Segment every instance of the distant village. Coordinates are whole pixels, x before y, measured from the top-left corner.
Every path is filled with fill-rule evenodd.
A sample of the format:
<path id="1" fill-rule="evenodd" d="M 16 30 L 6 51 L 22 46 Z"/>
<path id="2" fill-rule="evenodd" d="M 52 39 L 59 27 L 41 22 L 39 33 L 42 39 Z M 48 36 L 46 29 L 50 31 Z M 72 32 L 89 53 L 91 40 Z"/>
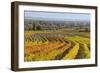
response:
<path id="1" fill-rule="evenodd" d="M 86 32 L 90 31 L 90 22 L 84 21 L 48 21 L 34 20 L 25 20 L 24 23 L 25 23 L 24 28 L 26 30 L 35 30 L 33 31 L 42 30 L 53 30 L 66 29 L 74 30 L 82 32 Z"/>

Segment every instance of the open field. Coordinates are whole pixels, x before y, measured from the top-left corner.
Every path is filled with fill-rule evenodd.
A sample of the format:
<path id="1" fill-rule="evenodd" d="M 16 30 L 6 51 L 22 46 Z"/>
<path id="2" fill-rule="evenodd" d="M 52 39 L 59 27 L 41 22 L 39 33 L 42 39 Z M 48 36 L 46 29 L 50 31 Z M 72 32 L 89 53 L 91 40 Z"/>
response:
<path id="1" fill-rule="evenodd" d="M 58 30 L 54 31 L 34 31 L 30 30 L 32 31 L 25 31 L 24 34 L 25 38 L 24 39 L 25 46 L 24 47 L 24 53 L 25 51 L 24 56 L 25 57 L 24 60 L 27 61 L 41 61 L 56 60 L 64 60 L 79 59 L 86 59 L 90 58 L 90 32 L 86 32 L 70 31 L 67 32 L 63 30 L 56 31 Z"/>

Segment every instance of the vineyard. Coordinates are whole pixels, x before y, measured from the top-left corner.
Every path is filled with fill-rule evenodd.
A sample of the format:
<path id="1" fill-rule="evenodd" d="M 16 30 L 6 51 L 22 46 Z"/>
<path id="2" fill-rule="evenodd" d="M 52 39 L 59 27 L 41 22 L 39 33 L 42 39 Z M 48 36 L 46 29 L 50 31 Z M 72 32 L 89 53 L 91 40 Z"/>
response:
<path id="1" fill-rule="evenodd" d="M 24 37 L 25 35 L 24 42 L 25 40 L 24 45 L 25 43 L 24 48 L 24 53 L 25 51 L 24 58 L 25 56 L 24 60 L 27 61 L 40 61 L 55 60 L 64 60 L 79 59 L 86 59 L 90 58 L 90 40 L 88 35 L 88 37 L 83 34 L 84 35 L 82 38 L 82 34 L 80 35 L 76 34 L 73 36 L 68 34 L 70 34 L 71 33 L 63 32 L 59 33 L 61 32 L 54 33 L 56 32 L 53 32 L 49 33 L 51 32 L 30 31 L 25 31 Z"/>

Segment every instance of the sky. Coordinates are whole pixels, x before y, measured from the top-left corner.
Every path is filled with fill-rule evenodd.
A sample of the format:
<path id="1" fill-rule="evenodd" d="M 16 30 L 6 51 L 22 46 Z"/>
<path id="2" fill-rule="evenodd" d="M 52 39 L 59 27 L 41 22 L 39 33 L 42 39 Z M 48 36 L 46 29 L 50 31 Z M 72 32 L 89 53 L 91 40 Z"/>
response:
<path id="1" fill-rule="evenodd" d="M 40 20 L 45 20 L 49 21 L 47 20 L 54 21 L 89 21 L 90 19 L 90 14 L 82 13 L 74 13 L 60 12 L 49 12 L 35 11 L 24 11 L 24 18 L 27 19 Z"/>

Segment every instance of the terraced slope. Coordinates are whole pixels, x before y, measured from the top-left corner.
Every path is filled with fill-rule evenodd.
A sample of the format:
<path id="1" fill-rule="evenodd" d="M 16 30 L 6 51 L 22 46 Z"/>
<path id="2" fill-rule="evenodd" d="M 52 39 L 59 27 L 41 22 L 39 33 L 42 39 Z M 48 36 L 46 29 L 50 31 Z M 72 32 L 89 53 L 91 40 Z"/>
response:
<path id="1" fill-rule="evenodd" d="M 64 60 L 79 59 L 86 59 L 90 58 L 90 45 L 89 41 L 90 42 L 89 38 L 79 36 L 65 37 L 53 37 L 45 36 L 44 38 L 44 33 L 42 36 L 42 34 L 38 36 L 31 34 L 27 33 L 25 37 L 25 44 L 24 48 L 25 52 L 24 57 L 25 55 L 25 61 L 39 61 L 54 60 Z"/>

